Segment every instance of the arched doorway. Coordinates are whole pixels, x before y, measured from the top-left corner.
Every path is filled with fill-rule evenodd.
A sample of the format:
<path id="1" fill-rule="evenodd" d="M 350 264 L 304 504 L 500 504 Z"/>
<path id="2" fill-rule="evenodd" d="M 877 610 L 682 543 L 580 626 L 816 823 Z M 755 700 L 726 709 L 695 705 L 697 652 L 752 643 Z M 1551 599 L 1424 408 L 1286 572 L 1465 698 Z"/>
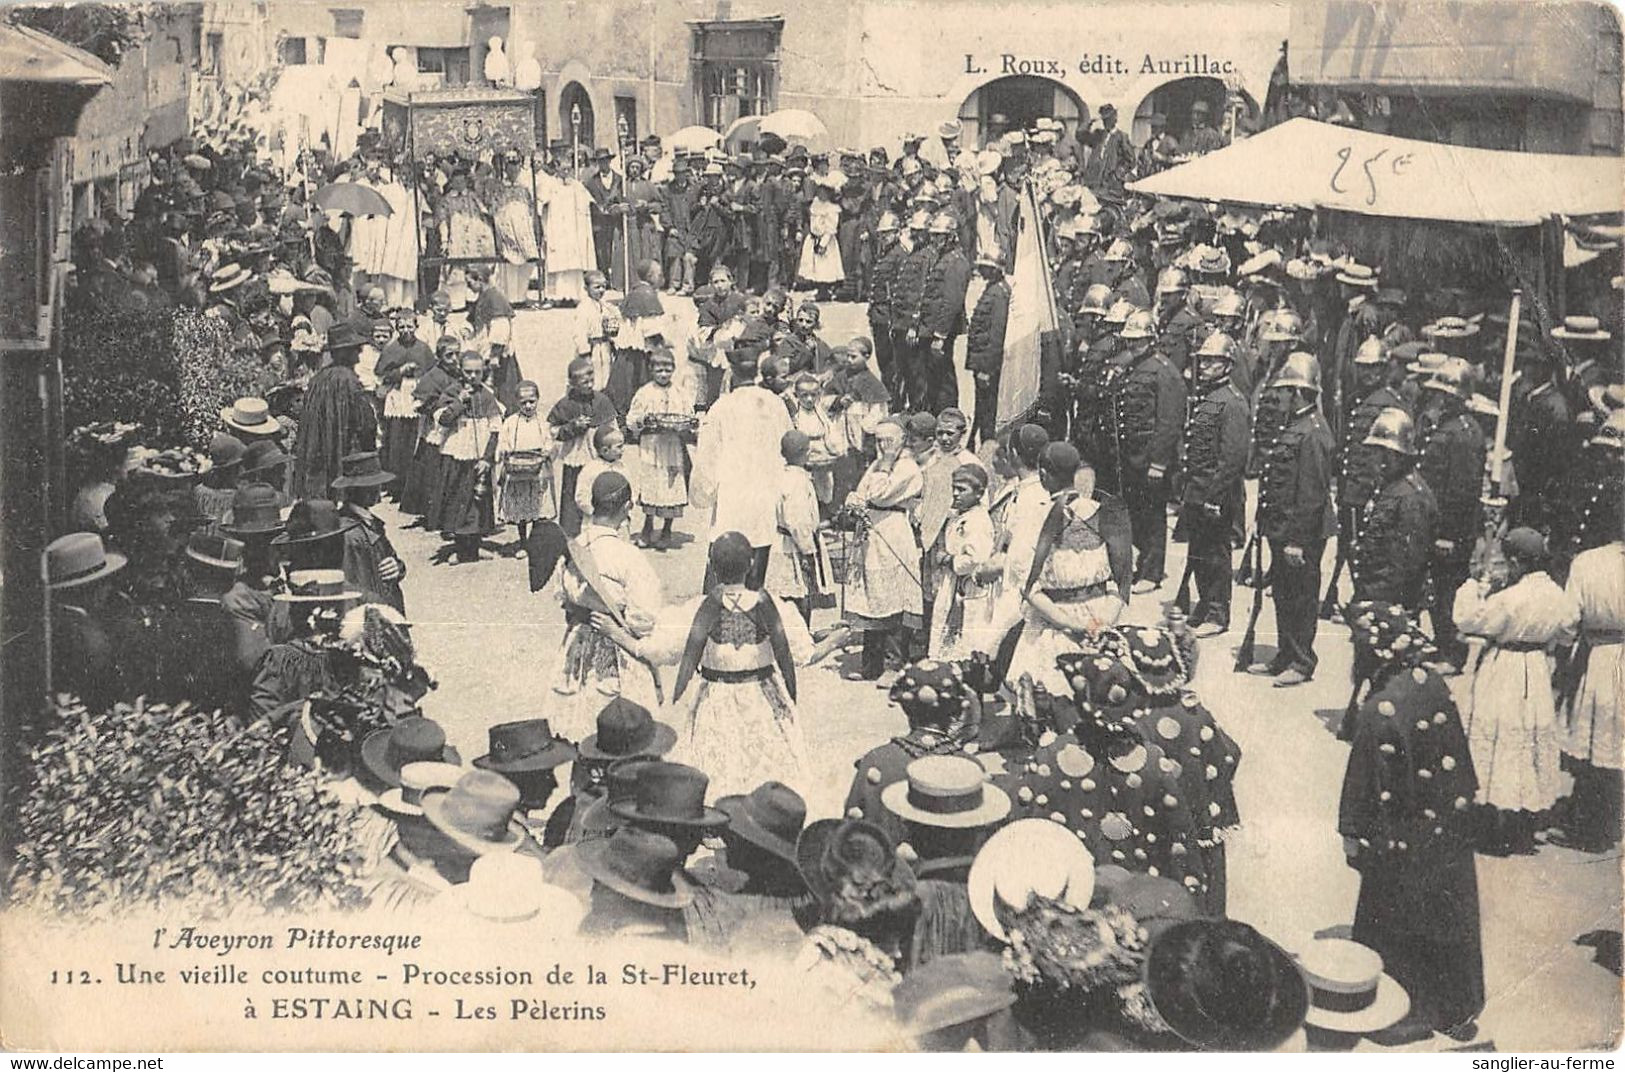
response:
<path id="1" fill-rule="evenodd" d="M 1199 99 L 1209 104 L 1212 126 L 1227 134 L 1231 133 L 1227 121 L 1227 107 L 1236 107 L 1238 123 L 1256 123 L 1260 113 L 1259 105 L 1244 91 L 1238 88 L 1232 92 L 1220 79 L 1209 77 L 1188 77 L 1169 82 L 1159 87 L 1143 99 L 1136 111 L 1131 131 L 1131 139 L 1139 145 L 1150 136 L 1150 116 L 1159 114 L 1165 117 L 1169 134 L 1182 141 L 1189 132 L 1191 107 Z"/>
<path id="2" fill-rule="evenodd" d="M 580 83 L 572 81 L 565 86 L 559 97 L 559 128 L 563 139 L 578 144 L 585 150 L 595 147 L 594 132 L 594 115 L 590 96 Z M 573 120 L 573 114 L 579 115 L 579 127 Z"/>
<path id="3" fill-rule="evenodd" d="M 960 107 L 958 117 L 962 127 L 961 144 L 980 146 L 986 141 L 989 120 L 996 115 L 1003 115 L 1008 121 L 1008 129 L 1030 129 L 1039 117 L 1050 117 L 1060 120 L 1068 133 L 1075 133 L 1080 120 L 1089 114 L 1085 103 L 1069 88 L 1059 81 L 1039 76 L 1012 75 L 993 80 L 972 91 Z"/>

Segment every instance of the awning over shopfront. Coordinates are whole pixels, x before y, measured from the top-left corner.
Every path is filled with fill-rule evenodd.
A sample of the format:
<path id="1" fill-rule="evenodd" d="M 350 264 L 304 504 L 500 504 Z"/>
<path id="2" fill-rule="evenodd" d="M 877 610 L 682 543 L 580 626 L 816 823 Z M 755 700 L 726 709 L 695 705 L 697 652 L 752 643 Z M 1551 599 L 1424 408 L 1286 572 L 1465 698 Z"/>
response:
<path id="1" fill-rule="evenodd" d="M 69 85 L 98 86 L 111 84 L 112 72 L 108 66 L 91 54 L 43 33 L 24 26 L 0 25 L 0 80 Z"/>
<path id="2" fill-rule="evenodd" d="M 1135 192 L 1212 201 L 1304 208 L 1327 208 L 1367 215 L 1515 226 L 1536 224 L 1553 215 L 1581 216 L 1621 211 L 1625 206 L 1625 158 L 1492 151 L 1404 139 L 1298 118 L 1180 166 L 1128 185 Z"/>
<path id="3" fill-rule="evenodd" d="M 1529 94 L 1592 103 L 1600 35 L 1611 26 L 1605 5 L 1586 3 L 1533 3 L 1526 0 L 1485 0 L 1471 3 L 1405 2 L 1398 0 L 1296 0 L 1292 6 L 1287 59 L 1294 84 L 1340 87 L 1353 90 L 1422 92 L 1446 90 Z"/>

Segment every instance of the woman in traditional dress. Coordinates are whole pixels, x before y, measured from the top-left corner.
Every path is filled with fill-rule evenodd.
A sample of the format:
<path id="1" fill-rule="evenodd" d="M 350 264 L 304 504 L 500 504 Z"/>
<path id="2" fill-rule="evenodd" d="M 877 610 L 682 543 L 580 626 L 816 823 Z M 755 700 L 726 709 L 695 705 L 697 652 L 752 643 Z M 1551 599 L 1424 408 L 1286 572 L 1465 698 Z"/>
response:
<path id="1" fill-rule="evenodd" d="M 1530 528 L 1517 528 L 1504 539 L 1505 583 L 1497 584 L 1488 578 L 1471 578 L 1455 593 L 1454 618 L 1462 634 L 1485 639 L 1485 646 L 1474 664 L 1464 721 L 1479 782 L 1478 802 L 1490 808 L 1487 849 L 1508 852 L 1533 851 L 1536 815 L 1552 807 L 1564 791 L 1560 768 L 1561 734 L 1556 715 L 1550 656 L 1553 646 L 1572 642 L 1580 619 L 1577 605 L 1545 572 L 1546 552 L 1544 537 Z"/>
<path id="2" fill-rule="evenodd" d="M 1566 590 L 1579 608 L 1580 645 L 1572 660 L 1579 679 L 1563 711 L 1564 727 L 1563 751 L 1571 758 L 1575 780 L 1567 842 L 1585 851 L 1605 851 L 1621 839 L 1621 767 L 1625 762 L 1625 625 L 1625 543 L 1617 538 L 1612 542 L 1580 553 L 1572 563 Z"/>
<path id="3" fill-rule="evenodd" d="M 444 403 L 435 411 L 435 422 L 448 430 L 442 451 L 439 491 L 425 525 L 440 532 L 454 544 L 458 562 L 478 561 L 480 539 L 497 531 L 491 477 L 503 414 L 494 394 L 485 384 L 486 362 L 478 353 L 465 351 L 462 360 L 463 388 Z"/>
<path id="4" fill-rule="evenodd" d="M 549 425 L 538 415 L 539 389 L 533 381 L 525 380 L 517 384 L 518 409 L 504 419 L 498 436 L 496 482 L 500 492 L 497 510 L 498 521 L 516 523 L 518 532 L 517 549 L 525 546 L 531 522 L 544 519 L 551 520 L 559 516 L 552 467 L 556 444 Z"/>
<path id="5" fill-rule="evenodd" d="M 692 395 L 674 384 L 675 358 L 668 347 L 655 349 L 649 361 L 653 380 L 637 389 L 626 417 L 628 428 L 638 436 L 638 503 L 645 516 L 640 540 L 644 546 L 670 547 L 674 520 L 681 516 L 689 500 L 685 473 L 686 437 L 692 433 L 694 418 Z M 663 524 L 657 542 L 652 528 L 657 517 Z"/>
<path id="6" fill-rule="evenodd" d="M 944 525 L 931 552 L 938 559 L 934 571 L 939 581 L 932 608 L 928 650 L 932 659 L 951 661 L 969 658 L 974 650 L 986 651 L 989 646 L 984 634 L 991 616 L 992 592 L 975 578 L 979 568 L 992 558 L 994 551 L 994 529 L 985 501 L 988 478 L 986 470 L 978 464 L 959 465 L 952 474 L 952 515 Z"/>
<path id="7" fill-rule="evenodd" d="M 845 279 L 838 236 L 841 211 L 836 199 L 838 187 L 823 181 L 818 181 L 814 189 L 814 200 L 809 208 L 808 231 L 803 243 L 798 275 L 802 281 L 817 289 L 820 301 L 829 300 L 836 285 Z"/>
<path id="8" fill-rule="evenodd" d="M 1347 860 L 1361 878 L 1351 937 L 1380 953 L 1384 968 L 1412 997 L 1410 1024 L 1419 1038 L 1439 1029 L 1466 1040 L 1485 999 L 1478 890 L 1473 847 L 1471 801 L 1477 786 L 1473 759 L 1449 686 L 1425 666 L 1437 655 L 1400 605 L 1365 603 L 1350 606 L 1348 616 L 1357 658 L 1373 666 L 1371 690 L 1358 712 L 1341 793 L 1338 826 Z"/>
<path id="9" fill-rule="evenodd" d="M 801 616 L 769 594 L 749 589 L 745 583 L 754 555 L 744 535 L 728 531 L 713 541 L 709 559 L 716 585 L 710 592 L 665 611 L 639 650 L 652 663 L 677 666 L 672 701 L 682 713 L 674 756 L 707 772 L 718 794 L 742 794 L 771 779 L 805 787 L 810 782 L 804 741 L 795 710 L 797 670 L 818 654 Z"/>
<path id="10" fill-rule="evenodd" d="M 850 678 L 877 681 L 885 671 L 888 655 L 902 662 L 901 633 L 924 614 L 920 575 L 921 551 L 910 512 L 923 492 L 923 478 L 916 463 L 904 450 L 904 429 L 900 420 L 890 416 L 876 426 L 875 439 L 878 455 L 847 500 L 847 508 L 855 523 L 855 547 L 848 551 L 844 595 L 847 619 L 852 629 L 864 633 L 860 669 Z"/>
<path id="11" fill-rule="evenodd" d="M 531 192 L 520 183 L 520 161 L 511 158 L 504 166 L 504 181 L 496 187 L 491 206 L 498 255 L 502 262 L 497 269 L 497 286 L 510 303 L 520 306 L 528 304 L 529 283 L 540 254 L 536 234 L 536 211 Z"/>

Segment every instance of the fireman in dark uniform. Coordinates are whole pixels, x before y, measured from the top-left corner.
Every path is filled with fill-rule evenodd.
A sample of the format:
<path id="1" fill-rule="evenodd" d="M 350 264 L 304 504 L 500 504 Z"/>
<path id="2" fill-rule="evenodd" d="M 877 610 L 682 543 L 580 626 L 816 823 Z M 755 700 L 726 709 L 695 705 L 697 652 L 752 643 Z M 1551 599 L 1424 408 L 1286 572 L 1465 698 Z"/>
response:
<path id="1" fill-rule="evenodd" d="M 1318 410 L 1320 370 L 1312 354 L 1297 351 L 1289 355 L 1273 387 L 1291 390 L 1290 420 L 1278 439 L 1260 482 L 1259 533 L 1270 543 L 1270 570 L 1279 644 L 1273 660 L 1247 667 L 1249 673 L 1275 678 L 1276 687 L 1298 686 L 1312 678 L 1318 661 L 1313 648 L 1318 622 L 1322 558 L 1326 541 L 1336 526 L 1331 497 L 1334 445 L 1330 429 Z"/>
<path id="2" fill-rule="evenodd" d="M 1358 543 L 1360 522 L 1367 504 L 1383 485 L 1384 450 L 1366 446 L 1365 441 L 1378 414 L 1389 408 L 1409 409 L 1392 385 L 1393 365 L 1389 362 L 1386 345 L 1380 338 L 1373 335 L 1360 344 L 1352 360 L 1348 395 L 1349 411 L 1343 420 L 1339 454 L 1338 501 L 1338 561 L 1340 566 L 1351 562 L 1351 551 Z M 1336 603 L 1337 593 L 1329 588 L 1326 603 Z M 1338 579 L 1335 571 L 1331 584 L 1334 589 Z"/>
<path id="3" fill-rule="evenodd" d="M 929 231 L 930 240 L 937 245 L 937 254 L 926 275 L 922 298 L 915 385 L 910 389 L 910 399 L 915 409 L 935 414 L 958 405 L 958 381 L 952 358 L 956 341 L 966 330 L 965 303 L 972 267 L 960 246 L 956 222 L 951 215 L 942 212 L 932 220 Z"/>
<path id="4" fill-rule="evenodd" d="M 899 397 L 891 330 L 893 295 L 898 269 L 906 252 L 898 242 L 899 223 L 896 215 L 890 212 L 881 213 L 876 226 L 877 253 L 868 278 L 868 318 L 880 378 L 894 397 Z"/>
<path id="5" fill-rule="evenodd" d="M 1156 312 L 1158 325 L 1157 348 L 1182 375 L 1186 375 L 1191 353 L 1207 334 L 1208 328 L 1202 317 L 1193 309 L 1185 274 L 1182 270 L 1170 267 L 1163 270 L 1157 278 Z"/>
<path id="6" fill-rule="evenodd" d="M 1514 406 L 1509 424 L 1509 445 L 1516 459 L 1519 493 L 1515 505 L 1516 523 L 1550 532 L 1564 508 L 1565 474 L 1570 471 L 1584 438 L 1567 394 L 1566 367 L 1551 354 L 1540 352 L 1530 354 L 1523 365 L 1524 378 L 1516 387 L 1527 385 L 1527 391 L 1514 395 Z"/>
<path id="7" fill-rule="evenodd" d="M 1249 447 L 1250 412 L 1247 402 L 1230 377 L 1235 345 L 1229 336 L 1215 332 L 1196 350 L 1196 390 L 1200 399 L 1193 408 L 1185 434 L 1185 478 L 1182 519 L 1188 539 L 1198 600 L 1188 620 L 1196 637 L 1222 634 L 1229 627 L 1232 584 L 1231 561 L 1235 523 L 1246 499 L 1243 483 Z"/>
<path id="8" fill-rule="evenodd" d="M 1140 595 L 1156 590 L 1164 580 L 1170 472 L 1175 468 L 1186 406 L 1186 388 L 1180 373 L 1156 350 L 1153 314 L 1144 310 L 1131 314 L 1120 333 L 1129 353 L 1122 373 L 1113 384 L 1109 398 L 1114 426 L 1114 464 L 1122 483 L 1122 495 L 1130 514 L 1136 555 L 1133 592 Z"/>
<path id="9" fill-rule="evenodd" d="M 930 224 L 929 214 L 922 210 L 914 213 L 908 223 L 913 248 L 903 256 L 896 273 L 891 302 L 891 333 L 898 390 L 894 390 L 893 397 L 898 404 L 911 409 L 918 408 L 918 400 L 909 395 L 919 376 L 916 366 L 921 362 L 925 343 L 921 328 L 927 278 L 939 252 L 927 232 Z"/>
<path id="10" fill-rule="evenodd" d="M 1118 347 L 1115 329 L 1107 322 L 1111 290 L 1103 284 L 1092 284 L 1085 292 L 1076 320 L 1078 327 L 1077 358 L 1070 378 L 1073 398 L 1072 441 L 1084 459 L 1096 472 L 1096 486 L 1109 491 L 1116 490 L 1115 476 L 1102 485 L 1101 479 L 1108 467 L 1106 435 L 1109 425 L 1104 409 L 1106 371 L 1111 357 Z"/>
<path id="11" fill-rule="evenodd" d="M 1439 516 L 1429 574 L 1432 585 L 1431 617 L 1436 645 L 1442 660 L 1460 669 L 1466 657 L 1466 645 L 1458 638 L 1452 614 L 1454 595 L 1469 575 L 1471 554 L 1481 530 L 1481 496 L 1486 452 L 1485 433 L 1467 410 L 1467 401 L 1472 393 L 1470 365 L 1462 358 L 1448 358 L 1423 385 L 1424 414 L 1419 422 L 1420 473 L 1438 500 Z"/>

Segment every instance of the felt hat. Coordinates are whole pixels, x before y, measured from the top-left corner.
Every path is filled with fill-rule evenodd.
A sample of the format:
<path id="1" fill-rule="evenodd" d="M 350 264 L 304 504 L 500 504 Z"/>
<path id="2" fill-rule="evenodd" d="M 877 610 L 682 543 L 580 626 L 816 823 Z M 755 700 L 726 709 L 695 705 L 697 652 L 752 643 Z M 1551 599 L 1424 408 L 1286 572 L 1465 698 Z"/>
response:
<path id="1" fill-rule="evenodd" d="M 904 779 L 887 786 L 882 790 L 881 799 L 887 810 L 899 818 L 922 825 L 952 829 L 992 826 L 1010 815 L 1011 802 L 1007 792 L 987 780 L 986 772 L 975 760 L 964 756 L 927 755 L 908 763 Z"/>
<path id="2" fill-rule="evenodd" d="M 586 913 L 586 906 L 572 893 L 545 881 L 542 862 L 531 856 L 511 853 L 480 856 L 470 866 L 468 880 L 453 887 L 445 896 L 450 903 L 478 919 L 493 923 L 515 924 L 543 918 L 556 933 L 572 933 Z"/>
<path id="3" fill-rule="evenodd" d="M 305 499 L 294 503 L 285 520 L 284 531 L 272 541 L 273 545 L 280 546 L 313 542 L 338 536 L 354 527 L 357 522 L 340 514 L 333 501 L 322 499 Z"/>
<path id="4" fill-rule="evenodd" d="M 364 451 L 345 455 L 341 460 L 341 475 L 329 484 L 335 490 L 357 487 L 376 487 L 386 484 L 395 479 L 395 474 L 382 469 L 378 453 L 374 451 Z"/>
<path id="5" fill-rule="evenodd" d="M 403 764 L 399 769 L 399 781 L 379 796 L 378 803 L 381 808 L 395 814 L 413 816 L 422 816 L 421 802 L 424 793 L 430 790 L 448 790 L 455 785 L 464 772 L 464 768 L 458 764 L 439 761 L 416 761 Z"/>
<path id="6" fill-rule="evenodd" d="M 936 957 L 905 975 L 893 992 L 894 1008 L 899 1021 L 912 1035 L 921 1035 L 976 1021 L 1011 1006 L 1015 1001 L 1011 975 L 1003 966 L 1002 958 L 990 952 L 976 951 Z"/>
<path id="7" fill-rule="evenodd" d="M 592 151 L 590 159 L 594 162 L 598 162 L 612 159 L 614 155 L 608 147 L 597 147 Z"/>
<path id="8" fill-rule="evenodd" d="M 235 571 L 244 563 L 245 545 L 240 541 L 221 535 L 198 531 L 189 538 L 185 551 L 188 560 L 220 570 Z"/>
<path id="9" fill-rule="evenodd" d="M 576 749 L 566 741 L 554 735 L 546 718 L 536 718 L 498 724 L 488 728 L 488 753 L 473 760 L 475 767 L 504 774 L 552 769 L 575 759 Z"/>
<path id="10" fill-rule="evenodd" d="M 631 826 L 622 826 L 608 837 L 580 843 L 576 849 L 578 865 L 596 882 L 632 900 L 658 907 L 680 909 L 692 903 L 694 896 L 693 888 L 681 869 L 682 853 L 670 838 Z"/>
<path id="11" fill-rule="evenodd" d="M 632 798 L 613 805 L 612 810 L 623 819 L 711 829 L 727 825 L 728 817 L 725 813 L 704 803 L 710 779 L 697 768 L 677 763 L 657 761 L 641 769 Z"/>
<path id="12" fill-rule="evenodd" d="M 235 536 L 248 536 L 265 535 L 282 531 L 284 525 L 279 493 L 267 483 L 249 483 L 241 486 L 234 492 L 229 519 L 218 526 L 222 531 Z"/>
<path id="13" fill-rule="evenodd" d="M 796 791 L 778 781 L 768 781 L 747 794 L 725 796 L 716 801 L 716 807 L 728 816 L 728 829 L 737 836 L 791 863 L 796 861 L 795 844 L 806 822 L 806 802 Z"/>
<path id="14" fill-rule="evenodd" d="M 220 470 L 240 465 L 243 461 L 246 448 L 244 443 L 236 437 L 224 432 L 216 432 L 211 440 L 208 453 L 212 469 Z"/>
<path id="15" fill-rule="evenodd" d="M 1309 1006 L 1309 988 L 1294 960 L 1283 950 L 1246 923 L 1220 919 L 1200 919 L 1177 923 L 1153 939 L 1143 972 L 1147 993 L 1156 1012 L 1176 1035 L 1201 1051 L 1271 1051 L 1291 1037 L 1303 1023 Z"/>
<path id="16" fill-rule="evenodd" d="M 371 341 L 360 334 L 358 330 L 347 321 L 342 321 L 333 325 L 327 332 L 324 348 L 330 352 L 340 350 L 358 349 Z"/>
<path id="17" fill-rule="evenodd" d="M 239 398 L 230 406 L 220 410 L 221 420 L 228 426 L 243 432 L 259 435 L 271 434 L 280 431 L 280 426 L 275 417 L 270 414 L 268 403 L 264 399 L 253 397 Z"/>
<path id="18" fill-rule="evenodd" d="M 115 574 L 129 563 L 127 557 L 117 552 L 107 551 L 99 534 L 86 532 L 64 534 L 51 541 L 46 547 L 46 577 L 48 586 L 55 590 L 82 586 Z"/>
<path id="19" fill-rule="evenodd" d="M 460 758 L 455 749 L 447 744 L 444 730 L 438 723 L 426 718 L 415 716 L 400 720 L 392 726 L 381 728 L 370 733 L 363 739 L 360 751 L 361 764 L 372 777 L 385 786 L 401 786 L 401 770 L 407 763 L 424 762 L 460 763 Z"/>
<path id="20" fill-rule="evenodd" d="M 986 932 L 1002 942 L 1007 936 L 999 917 L 1001 910 L 1023 911 L 1035 895 L 1085 908 L 1090 905 L 1095 887 L 1095 863 L 1087 847 L 1066 826 L 1043 818 L 1024 818 L 1011 823 L 994 833 L 979 850 L 969 872 L 967 890 L 973 914 Z"/>
<path id="21" fill-rule="evenodd" d="M 436 829 L 460 847 L 478 856 L 513 851 L 525 838 L 524 828 L 515 816 L 521 793 L 511 781 L 494 772 L 474 770 L 465 772 L 449 790 L 431 789 L 423 794 L 421 804 L 424 816 Z"/>
<path id="22" fill-rule="evenodd" d="M 272 598 L 281 602 L 343 602 L 360 598 L 362 593 L 348 588 L 343 571 L 335 569 L 294 570 L 289 574 L 287 591 L 278 593 Z"/>
<path id="23" fill-rule="evenodd" d="M 1406 1017 L 1410 1009 L 1410 998 L 1402 986 L 1385 972 L 1383 958 L 1371 948 L 1347 939 L 1323 938 L 1311 942 L 1298 957 L 1298 964 L 1309 987 L 1310 1001 L 1304 1022 L 1311 1027 L 1346 1034 L 1364 1034 L 1389 1028 Z"/>

